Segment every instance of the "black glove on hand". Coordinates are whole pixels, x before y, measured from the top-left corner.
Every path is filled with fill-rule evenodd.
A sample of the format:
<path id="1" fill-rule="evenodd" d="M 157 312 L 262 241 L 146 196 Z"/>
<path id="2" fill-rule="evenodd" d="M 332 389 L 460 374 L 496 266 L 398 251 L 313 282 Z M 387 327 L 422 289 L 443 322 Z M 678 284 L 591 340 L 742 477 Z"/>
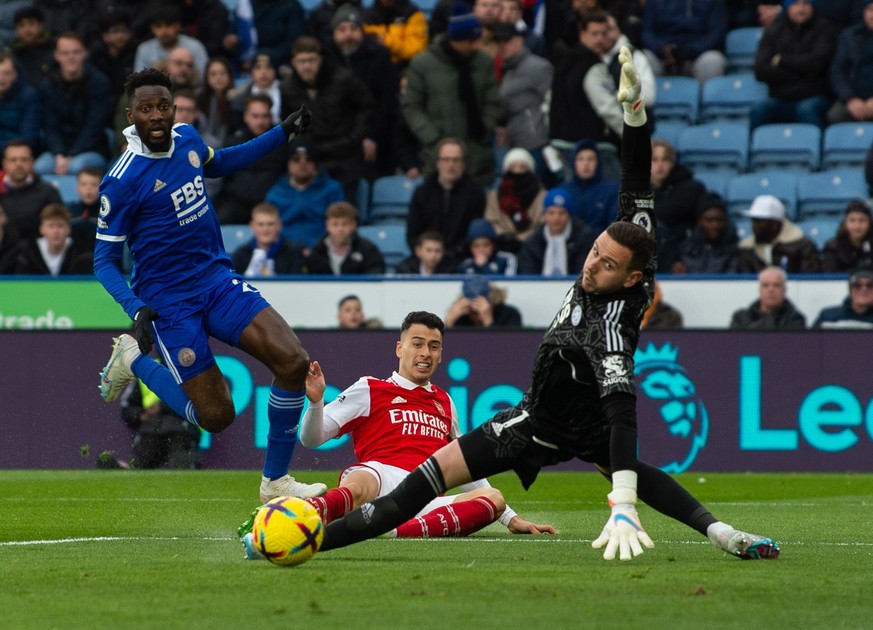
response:
<path id="1" fill-rule="evenodd" d="M 152 332 L 152 322 L 159 318 L 158 314 L 152 307 L 144 306 L 137 311 L 134 318 L 135 326 L 135 336 L 140 350 L 143 355 L 149 355 L 154 345 L 154 340 Z"/>
<path id="2" fill-rule="evenodd" d="M 289 142 L 298 136 L 306 132 L 311 122 L 312 115 L 310 110 L 303 104 L 299 109 L 290 115 L 280 124 L 287 136 Z"/>

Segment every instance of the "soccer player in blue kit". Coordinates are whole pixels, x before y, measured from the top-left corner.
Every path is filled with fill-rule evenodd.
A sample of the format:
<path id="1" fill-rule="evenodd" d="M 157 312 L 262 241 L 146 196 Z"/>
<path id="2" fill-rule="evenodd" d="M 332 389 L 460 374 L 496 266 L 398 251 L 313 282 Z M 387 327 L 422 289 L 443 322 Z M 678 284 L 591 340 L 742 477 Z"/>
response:
<path id="1" fill-rule="evenodd" d="M 285 495 L 312 497 L 326 492 L 324 483 L 303 484 L 287 474 L 297 439 L 296 431 L 304 401 L 309 356 L 288 324 L 251 284 L 234 271 L 230 257 L 224 250 L 218 217 L 204 187 L 204 177 L 221 177 L 246 166 L 305 131 L 312 115 L 303 107 L 271 130 L 243 144 L 217 151 L 206 145 L 192 125 L 176 124 L 170 76 L 151 67 L 130 75 L 124 87 L 130 103 L 127 115 L 130 126 L 124 132 L 128 145 L 102 181 L 94 263 L 94 274 L 135 323 L 134 336 L 123 334 L 116 339 L 110 359 L 101 373 L 100 392 L 105 401 L 113 402 L 128 383 L 138 377 L 179 415 L 210 432 L 221 432 L 233 422 L 235 414 L 230 392 L 207 342 L 210 336 L 243 350 L 266 365 L 274 376 L 268 403 L 269 432 L 260 495 L 262 501 Z M 120 264 L 125 241 L 131 250 L 133 269 L 130 287 L 123 277 Z M 155 344 L 162 358 L 161 364 L 149 356 Z"/>

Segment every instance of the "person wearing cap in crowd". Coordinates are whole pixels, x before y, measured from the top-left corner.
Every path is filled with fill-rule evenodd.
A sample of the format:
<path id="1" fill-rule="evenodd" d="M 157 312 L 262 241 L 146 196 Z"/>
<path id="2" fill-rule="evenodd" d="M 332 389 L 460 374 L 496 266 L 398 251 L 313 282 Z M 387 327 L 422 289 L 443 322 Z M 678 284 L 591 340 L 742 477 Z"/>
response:
<path id="1" fill-rule="evenodd" d="M 364 12 L 364 31 L 373 36 L 390 52 L 392 62 L 399 67 L 404 67 L 417 55 L 426 49 L 428 42 L 428 28 L 426 16 L 418 6 L 409 0 L 377 0 Z"/>
<path id="2" fill-rule="evenodd" d="M 433 173 L 436 166 L 436 147 L 440 140 L 450 136 L 460 139 L 467 145 L 466 170 L 476 185 L 485 187 L 493 184 L 494 174 L 492 142 L 500 111 L 500 103 L 493 60 L 477 49 L 482 29 L 475 16 L 471 14 L 465 4 L 459 2 L 453 9 L 446 35 L 437 37 L 426 50 L 413 58 L 407 70 L 406 96 L 402 107 L 408 126 L 421 143 L 425 157 L 425 175 Z"/>
<path id="3" fill-rule="evenodd" d="M 242 128 L 243 122 L 243 113 L 245 109 L 248 97 L 255 94 L 263 94 L 269 97 L 271 101 L 270 113 L 273 124 L 277 124 L 281 120 L 281 116 L 287 97 L 277 76 L 277 70 L 268 54 L 259 52 L 253 60 L 250 73 L 252 79 L 240 87 L 233 89 L 230 93 L 231 108 L 236 118 L 236 129 Z"/>
<path id="4" fill-rule="evenodd" d="M 492 38 L 495 43 L 502 73 L 499 89 L 499 93 L 503 114 L 498 137 L 506 147 L 526 149 L 536 160 L 536 172 L 541 179 L 554 177 L 544 161 L 542 152 L 549 140 L 546 113 L 543 109 L 543 104 L 550 92 L 554 69 L 549 61 L 532 53 L 525 45 L 524 35 L 527 31 L 517 22 L 500 22 L 492 29 Z"/>
<path id="5" fill-rule="evenodd" d="M 373 37 L 366 34 L 363 28 L 363 18 L 360 10 L 352 4 L 343 4 L 336 12 L 331 22 L 332 38 L 327 48 L 339 65 L 348 69 L 366 85 L 378 106 L 374 110 L 362 145 L 365 178 L 371 179 L 394 174 L 396 165 L 395 134 L 400 116 L 399 81 L 398 74 L 387 49 Z"/>
<path id="6" fill-rule="evenodd" d="M 873 213 L 869 204 L 862 200 L 858 199 L 849 202 L 845 210 L 844 216 L 834 238 L 827 241 L 823 247 L 822 258 L 822 271 L 826 273 L 846 272 L 859 267 L 868 267 L 873 266 Z"/>
<path id="7" fill-rule="evenodd" d="M 309 132 L 315 157 L 321 167 L 342 184 L 347 199 L 356 199 L 358 186 L 364 170 L 363 143 L 368 134 L 375 105 L 373 97 L 365 84 L 348 69 L 337 66 L 333 59 L 323 54 L 322 46 L 315 37 L 302 36 L 293 43 L 291 57 L 292 73 L 283 82 L 288 94 L 285 110 L 292 111 L 304 104 L 312 113 L 312 125 Z"/>
<path id="8" fill-rule="evenodd" d="M 52 35 L 46 28 L 44 13 L 36 6 L 27 6 L 20 9 L 14 13 L 15 35 L 10 44 L 16 64 L 21 68 L 24 78 L 32 87 L 37 88 L 43 79 L 48 76 L 54 61 L 54 41 Z"/>
<path id="9" fill-rule="evenodd" d="M 796 122 L 823 126 L 825 111 L 830 103 L 829 67 L 833 58 L 837 33 L 834 25 L 829 20 L 816 16 L 814 0 L 785 0 L 783 14 L 764 30 L 756 54 L 754 68 L 756 79 L 768 85 L 768 98 L 753 105 L 750 114 L 750 129 L 764 124 Z"/>
<path id="10" fill-rule="evenodd" d="M 858 328 L 873 329 L 873 268 L 863 267 L 849 273 L 849 295 L 841 305 L 823 308 L 811 328 L 817 329 L 830 329 L 841 328 L 845 329 Z"/>
<path id="11" fill-rule="evenodd" d="M 679 259 L 671 266 L 670 271 L 675 274 L 714 274 L 735 273 L 738 253 L 737 248 L 738 238 L 734 226 L 730 220 L 724 200 L 718 194 L 706 193 L 700 199 L 697 207 L 696 224 L 691 234 L 679 247 Z"/>
<path id="12" fill-rule="evenodd" d="M 544 200 L 543 227 L 535 231 L 523 242 L 519 257 L 519 274 L 551 276 L 575 275 L 579 273 L 596 238 L 596 234 L 584 221 L 570 214 L 569 209 L 570 198 L 566 188 L 558 187 L 550 190 Z"/>
<path id="13" fill-rule="evenodd" d="M 826 119 L 828 124 L 856 121 L 873 121 L 873 56 L 869 52 L 873 46 L 873 0 L 865 0 L 861 22 L 845 28 L 839 33 L 835 53 L 830 65 L 829 74 L 831 89 L 836 98 L 827 113 Z"/>
<path id="14" fill-rule="evenodd" d="M 429 175 L 413 192 L 407 216 L 406 240 L 411 250 L 420 234 L 427 231 L 437 231 L 443 236 L 447 255 L 455 264 L 465 258 L 467 231 L 472 221 L 484 215 L 485 195 L 483 188 L 466 173 L 467 145 L 456 138 L 449 137 L 440 141 L 436 148 L 436 172 Z"/>
<path id="15" fill-rule="evenodd" d="M 484 218 L 472 220 L 467 233 L 467 240 L 469 257 L 462 261 L 458 269 L 458 273 L 465 274 L 476 274 L 514 276 L 517 270 L 517 260 L 514 254 L 497 249 L 497 235 L 491 222 Z"/>
<path id="16" fill-rule="evenodd" d="M 268 190 L 265 200 L 278 208 L 283 222 L 283 235 L 290 240 L 303 243 L 308 249 L 313 246 L 323 237 L 327 208 L 333 203 L 344 200 L 343 188 L 340 183 L 330 177 L 328 173 L 320 171 L 313 156 L 311 142 L 308 135 L 295 138 L 290 145 L 287 166 L 288 175 L 280 179 Z"/>
<path id="17" fill-rule="evenodd" d="M 521 242 L 542 225 L 543 201 L 547 192 L 535 172 L 535 162 L 531 153 L 522 148 L 515 148 L 508 151 L 504 158 L 502 168 L 503 174 L 496 188 L 489 191 L 487 195 L 484 217 L 492 223 L 497 234 L 499 248 L 516 254 L 521 246 Z"/>
<path id="18" fill-rule="evenodd" d="M 742 329 L 763 330 L 786 329 L 801 330 L 806 328 L 806 318 L 787 297 L 787 275 L 781 267 L 771 265 L 761 270 L 758 275 L 759 298 L 747 307 L 734 312 L 730 322 L 730 329 Z"/>
<path id="19" fill-rule="evenodd" d="M 222 178 L 221 191 L 214 199 L 220 222 L 224 225 L 250 223 L 252 208 L 265 199 L 269 190 L 288 168 L 288 146 L 281 146 L 274 149 L 253 163 Z M 223 148 L 240 145 L 267 132 L 273 127 L 272 114 L 273 103 L 266 92 L 248 94 L 242 115 L 243 126 L 224 140 Z"/>
<path id="20" fill-rule="evenodd" d="M 530 29 L 524 19 L 524 11 L 522 7 L 522 3 L 518 0 L 500 0 L 500 22 L 513 24 L 522 34 L 524 45 L 531 53 L 540 57 L 546 58 L 548 53 L 546 42 L 542 36 Z"/>
<path id="21" fill-rule="evenodd" d="M 464 327 L 487 328 L 522 327 L 522 317 L 520 311 L 515 307 L 506 303 L 507 290 L 497 286 L 482 275 L 472 275 L 464 280 L 462 286 L 462 294 L 451 306 L 445 318 L 446 328 Z"/>
<path id="22" fill-rule="evenodd" d="M 779 266 L 789 273 L 817 273 L 821 271 L 821 262 L 819 252 L 814 242 L 805 236 L 800 228 L 786 217 L 786 208 L 779 199 L 771 195 L 760 195 L 754 199 L 750 209 L 739 213 L 752 219 L 752 234 L 739 242 L 738 247 L 737 273 L 756 273 L 767 266 L 774 265 Z"/>

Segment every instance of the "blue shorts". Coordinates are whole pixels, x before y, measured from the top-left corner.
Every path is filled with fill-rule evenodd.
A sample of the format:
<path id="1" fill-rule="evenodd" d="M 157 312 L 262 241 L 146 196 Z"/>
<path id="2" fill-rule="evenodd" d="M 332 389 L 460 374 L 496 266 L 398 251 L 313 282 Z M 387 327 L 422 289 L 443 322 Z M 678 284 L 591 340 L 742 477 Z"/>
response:
<path id="1" fill-rule="evenodd" d="M 153 322 L 156 346 L 177 382 L 182 383 L 205 371 L 216 363 L 208 342 L 209 336 L 236 347 L 243 331 L 258 313 L 269 306 L 258 290 L 238 275 L 227 275 L 218 283 L 194 297 L 171 306 L 161 305 L 158 309 L 159 318 Z"/>

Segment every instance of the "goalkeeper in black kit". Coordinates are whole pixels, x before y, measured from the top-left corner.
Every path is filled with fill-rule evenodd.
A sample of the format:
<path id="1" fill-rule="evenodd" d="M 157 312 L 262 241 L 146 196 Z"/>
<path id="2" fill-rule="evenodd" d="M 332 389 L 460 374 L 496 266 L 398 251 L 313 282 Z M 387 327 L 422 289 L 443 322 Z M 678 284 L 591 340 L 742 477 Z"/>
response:
<path id="1" fill-rule="evenodd" d="M 633 357 L 638 344 L 642 316 L 653 299 L 655 267 L 653 193 L 650 189 L 651 145 L 638 77 L 630 52 L 622 47 L 620 85 L 617 96 L 625 111 L 621 155 L 622 172 L 618 218 L 596 240 L 582 269 L 541 342 L 534 362 L 531 385 L 518 405 L 501 411 L 480 427 L 439 449 L 390 493 L 327 525 L 322 552 L 380 535 L 407 520 L 433 498 L 461 484 L 513 469 L 526 489 L 533 484 L 540 469 L 576 458 L 592 463 L 613 485 L 607 496 L 611 512 L 603 529 L 591 545 L 604 549 L 603 558 L 629 560 L 655 546 L 640 522 L 636 507 L 638 498 L 658 511 L 685 524 L 706 536 L 717 547 L 742 559 L 776 559 L 780 546 L 771 539 L 740 531 L 718 520 L 697 500 L 664 471 L 637 460 L 637 423 Z"/>

